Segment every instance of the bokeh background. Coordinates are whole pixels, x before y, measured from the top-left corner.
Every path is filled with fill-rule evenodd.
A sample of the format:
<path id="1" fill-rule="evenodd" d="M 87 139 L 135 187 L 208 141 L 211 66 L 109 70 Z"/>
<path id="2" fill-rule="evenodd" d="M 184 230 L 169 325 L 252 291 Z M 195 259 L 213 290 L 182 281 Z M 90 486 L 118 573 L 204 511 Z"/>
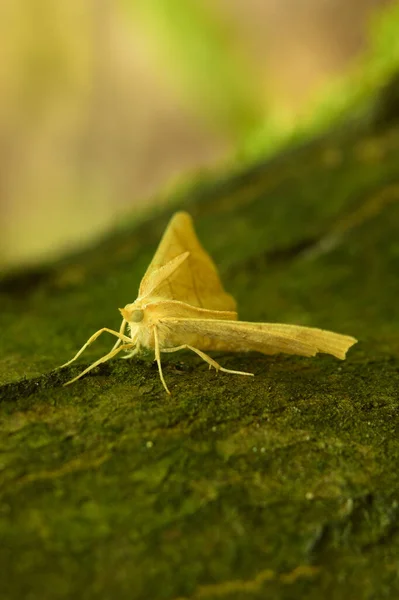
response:
<path id="1" fill-rule="evenodd" d="M 269 154 L 302 131 L 309 132 L 328 125 L 341 112 L 385 82 L 387 76 L 399 66 L 399 14 L 397 2 L 383 0 L 126 0 L 0 0 L 0 265 L 3 270 L 46 261 L 90 242 L 127 218 L 139 217 L 153 205 L 165 202 L 166 190 L 174 189 L 196 173 L 239 165 Z"/>

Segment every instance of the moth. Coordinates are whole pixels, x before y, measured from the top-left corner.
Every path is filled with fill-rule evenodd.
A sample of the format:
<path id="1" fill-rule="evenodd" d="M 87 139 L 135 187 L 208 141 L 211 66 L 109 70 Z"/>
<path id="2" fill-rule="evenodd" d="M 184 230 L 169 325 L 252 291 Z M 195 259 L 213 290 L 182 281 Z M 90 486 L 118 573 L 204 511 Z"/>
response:
<path id="1" fill-rule="evenodd" d="M 340 359 L 345 359 L 346 352 L 357 340 L 353 337 L 315 328 L 287 324 L 242 322 L 237 320 L 236 302 L 233 297 L 224 290 L 215 265 L 197 238 L 190 215 L 185 212 L 177 212 L 170 221 L 153 258 L 140 284 L 137 299 L 119 310 L 123 318 L 119 332 L 105 327 L 94 333 L 72 359 L 59 368 L 66 367 L 76 360 L 104 331 L 118 338 L 110 352 L 92 364 L 65 385 L 72 383 L 99 365 L 109 360 L 124 350 L 128 353 L 124 358 L 132 357 L 144 350 L 154 351 L 161 381 L 167 393 L 171 394 L 164 379 L 161 362 L 161 354 L 174 352 L 184 349 L 192 350 L 217 371 L 251 377 L 254 373 L 225 369 L 205 352 L 214 350 L 241 352 L 253 350 L 268 355 L 283 353 L 312 357 L 318 352 L 330 354 Z"/>

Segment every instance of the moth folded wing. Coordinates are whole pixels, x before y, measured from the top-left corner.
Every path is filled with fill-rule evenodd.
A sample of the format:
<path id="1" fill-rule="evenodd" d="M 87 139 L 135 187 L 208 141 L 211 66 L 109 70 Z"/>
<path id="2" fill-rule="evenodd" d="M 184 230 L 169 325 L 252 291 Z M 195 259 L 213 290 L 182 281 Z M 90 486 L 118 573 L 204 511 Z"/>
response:
<path id="1" fill-rule="evenodd" d="M 159 294 L 162 294 L 163 288 L 170 281 L 176 270 L 180 268 L 183 262 L 186 261 L 190 253 L 188 251 L 178 255 L 162 266 L 148 273 L 148 270 L 145 276 L 145 283 L 142 279 L 139 292 L 139 296 L 144 297 L 165 297 Z"/>
<path id="2" fill-rule="evenodd" d="M 280 353 L 292 354 L 304 356 L 313 356 L 319 352 L 330 354 L 344 360 L 347 350 L 357 341 L 352 337 L 314 328 L 292 325 L 211 320 L 195 319 L 163 318 L 159 322 L 160 334 L 164 344 L 170 346 L 184 344 L 188 344 L 201 350 L 242 351 L 256 351 L 269 355 Z"/>
<path id="3" fill-rule="evenodd" d="M 345 360 L 347 351 L 358 341 L 354 337 L 330 331 L 317 328 L 284 324 L 269 324 L 275 331 L 288 336 L 305 343 L 312 345 L 316 349 L 316 353 L 326 353 L 334 356 L 339 359 Z"/>
<path id="4" fill-rule="evenodd" d="M 181 319 L 222 320 L 228 320 L 233 321 L 237 320 L 237 313 L 234 311 L 223 311 L 211 310 L 194 306 L 177 300 L 167 300 L 154 298 L 146 305 L 146 313 L 150 318 L 153 323 L 158 323 L 159 320 L 166 318 Z"/>
<path id="5" fill-rule="evenodd" d="M 236 303 L 233 297 L 224 290 L 215 265 L 200 243 L 196 235 L 190 215 L 184 212 L 178 212 L 172 218 L 163 236 L 156 252 L 142 280 L 139 290 L 139 296 L 144 297 L 150 294 L 159 298 L 177 300 L 196 306 L 211 310 L 236 311 Z M 166 265 L 188 252 L 177 268 L 168 273 L 169 269 Z"/>

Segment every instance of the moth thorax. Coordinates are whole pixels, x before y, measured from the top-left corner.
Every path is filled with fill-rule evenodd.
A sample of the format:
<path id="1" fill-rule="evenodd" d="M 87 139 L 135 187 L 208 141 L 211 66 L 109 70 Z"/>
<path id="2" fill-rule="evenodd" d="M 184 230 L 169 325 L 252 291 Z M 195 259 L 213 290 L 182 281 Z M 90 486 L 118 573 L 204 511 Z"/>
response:
<path id="1" fill-rule="evenodd" d="M 129 320 L 130 322 L 134 322 L 137 323 L 143 320 L 144 316 L 144 311 L 141 309 L 136 309 L 132 311 Z"/>

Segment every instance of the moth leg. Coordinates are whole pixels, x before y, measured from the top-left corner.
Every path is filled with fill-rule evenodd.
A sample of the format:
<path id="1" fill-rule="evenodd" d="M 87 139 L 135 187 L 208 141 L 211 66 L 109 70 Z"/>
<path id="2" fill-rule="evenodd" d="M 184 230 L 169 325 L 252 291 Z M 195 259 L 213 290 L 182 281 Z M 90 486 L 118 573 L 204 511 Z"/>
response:
<path id="1" fill-rule="evenodd" d="M 131 344 L 120 345 L 118 348 L 112 350 L 106 355 L 96 361 L 77 376 L 63 385 L 66 386 L 74 382 L 79 379 L 100 364 L 106 362 L 112 358 L 122 350 L 127 349 Z"/>
<path id="2" fill-rule="evenodd" d="M 157 363 L 161 381 L 166 391 L 169 395 L 171 394 L 165 382 L 162 370 L 160 352 L 159 342 L 158 335 L 156 327 L 154 329 L 155 355 L 155 356 Z"/>
<path id="3" fill-rule="evenodd" d="M 169 348 L 162 349 L 162 352 L 174 352 L 183 349 L 189 349 L 199 355 L 203 360 L 209 364 L 209 368 L 214 367 L 216 371 L 220 371 L 232 374 L 244 375 L 249 376 L 254 376 L 253 373 L 239 371 L 227 369 L 223 367 L 208 355 L 202 351 L 186 344 L 180 346 Z"/>
<path id="4" fill-rule="evenodd" d="M 89 339 L 71 360 L 57 368 L 59 369 L 63 368 L 69 365 L 77 359 L 91 343 L 97 339 L 103 332 L 108 332 L 115 336 L 119 338 L 119 340 L 124 341 L 128 343 L 132 342 L 131 338 L 128 337 L 119 332 L 117 332 L 108 328 L 102 328 L 92 335 Z M 117 345 L 115 345 L 111 352 L 116 349 Z"/>
<path id="5" fill-rule="evenodd" d="M 131 352 L 130 352 L 124 356 L 120 357 L 123 359 L 129 359 L 136 355 L 139 351 L 140 350 L 140 346 L 136 345 Z"/>
<path id="6" fill-rule="evenodd" d="M 119 332 L 120 335 L 124 335 L 127 322 L 125 319 L 123 319 L 120 327 Z M 112 351 L 118 347 L 121 343 L 122 342 L 122 338 L 119 338 L 114 345 L 111 350 Z"/>

